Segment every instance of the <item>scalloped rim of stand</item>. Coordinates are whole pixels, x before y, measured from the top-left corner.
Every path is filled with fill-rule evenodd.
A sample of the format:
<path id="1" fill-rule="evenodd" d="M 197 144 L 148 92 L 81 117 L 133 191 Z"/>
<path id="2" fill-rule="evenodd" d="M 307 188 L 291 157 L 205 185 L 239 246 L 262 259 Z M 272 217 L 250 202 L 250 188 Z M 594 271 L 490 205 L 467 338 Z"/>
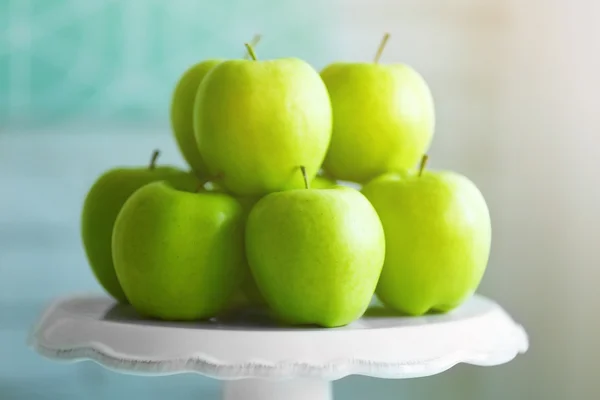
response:
<path id="1" fill-rule="evenodd" d="M 506 363 L 528 350 L 529 344 L 527 335 L 523 327 L 513 321 L 500 307 L 496 305 L 506 318 L 505 324 L 512 323 L 502 346 L 484 350 L 467 349 L 448 353 L 442 356 L 425 358 L 414 358 L 408 361 L 394 362 L 376 361 L 365 358 L 336 358 L 323 362 L 300 362 L 292 360 L 284 360 L 275 362 L 253 357 L 245 362 L 224 362 L 203 352 L 197 352 L 189 356 L 155 360 L 130 357 L 119 354 L 106 344 L 95 342 L 91 342 L 84 346 L 69 346 L 65 347 L 47 346 L 41 342 L 40 330 L 47 318 L 65 299 L 55 301 L 47 308 L 39 322 L 29 334 L 28 345 L 44 357 L 58 361 L 75 362 L 91 360 L 111 370 L 127 374 L 142 375 L 170 375 L 182 373 L 196 373 L 220 380 L 232 380 L 254 378 L 267 379 L 318 378 L 332 381 L 351 375 L 359 375 L 391 379 L 403 379 L 429 376 L 441 373 L 461 363 L 483 366 L 492 366 Z"/>
<path id="2" fill-rule="evenodd" d="M 206 355 L 199 355 L 179 359 L 155 361 L 151 360 L 118 359 L 94 347 L 58 350 L 49 349 L 39 344 L 33 346 L 37 352 L 46 357 L 57 360 L 78 362 L 91 360 L 111 370 L 134 375 L 170 375 L 184 373 L 196 373 L 220 380 L 232 380 L 254 378 L 267 378 L 282 379 L 302 377 L 307 378 L 314 377 L 335 380 L 351 375 L 361 375 L 380 378 L 395 379 L 403 379 L 430 376 L 444 372 L 461 363 L 483 366 L 492 366 L 507 363 L 526 350 L 510 350 L 486 353 L 465 352 L 427 360 L 415 360 L 410 363 L 392 363 L 355 359 L 345 359 L 327 363 L 314 364 L 289 361 L 275 363 L 263 361 L 255 361 L 242 364 L 229 364 L 219 362 Z"/>

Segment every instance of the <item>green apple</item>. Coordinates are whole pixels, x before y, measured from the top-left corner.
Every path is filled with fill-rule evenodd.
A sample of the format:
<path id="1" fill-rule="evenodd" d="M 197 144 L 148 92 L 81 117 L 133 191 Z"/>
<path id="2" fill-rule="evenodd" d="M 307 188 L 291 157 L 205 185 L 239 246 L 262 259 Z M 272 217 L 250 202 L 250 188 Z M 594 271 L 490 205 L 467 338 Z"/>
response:
<path id="1" fill-rule="evenodd" d="M 293 58 L 258 61 L 251 46 L 247 45 L 253 60 L 230 60 L 222 62 L 210 71 L 200 85 L 194 108 L 194 125 L 199 151 L 213 176 L 228 190 L 238 195 L 263 195 L 271 192 L 303 187 L 303 183 L 296 171 L 303 164 L 311 181 L 321 166 L 331 138 L 332 118 L 331 106 L 327 90 L 318 73 L 305 61 Z"/>
<path id="2" fill-rule="evenodd" d="M 184 159 L 199 176 L 207 176 L 208 170 L 201 155 L 200 155 L 194 134 L 193 121 L 193 107 L 199 85 L 207 73 L 222 61 L 221 59 L 210 59 L 195 64 L 188 68 L 180 78 L 173 93 L 172 98 L 170 112 L 172 130 L 176 140 L 179 149 Z"/>
<path id="3" fill-rule="evenodd" d="M 198 146 L 195 139 L 193 123 L 193 112 L 194 104 L 199 85 L 207 73 L 214 67 L 224 60 L 222 59 L 209 59 L 204 61 L 197 63 L 188 68 L 179 79 L 172 96 L 170 109 L 171 125 L 178 147 L 184 159 L 196 173 L 201 177 L 207 176 L 208 170 L 201 155 L 198 151 Z M 261 37 L 260 35 L 255 35 L 252 41 L 253 45 L 257 45 Z M 248 53 L 244 56 L 247 57 Z"/>
<path id="4" fill-rule="evenodd" d="M 245 259 L 244 238 L 245 214 L 241 204 L 229 195 L 204 191 L 197 192 L 178 189 L 165 182 L 154 182 L 139 189 L 128 199 L 118 216 L 114 228 L 112 246 L 115 269 L 123 290 L 132 306 L 142 315 L 165 320 L 193 320 L 213 317 L 224 309 L 249 272 Z"/>
<path id="5" fill-rule="evenodd" d="M 364 183 L 383 173 L 415 168 L 422 154 L 428 150 L 434 134 L 435 116 L 433 97 L 427 84 L 420 74 L 406 64 L 380 64 L 378 61 L 388 36 L 386 34 L 374 63 L 362 62 L 345 62 L 333 63 L 320 72 L 330 94 L 333 113 L 333 130 L 331 142 L 323 167 L 334 179 Z"/>
<path id="6" fill-rule="evenodd" d="M 197 187 L 200 183 L 193 174 L 170 166 L 154 166 L 159 153 L 155 150 L 149 167 L 121 167 L 112 169 L 101 175 L 93 185 L 85 198 L 81 218 L 81 232 L 84 249 L 89 264 L 96 278 L 100 284 L 112 297 L 121 302 L 128 302 L 115 273 L 112 257 L 111 241 L 114 224 L 118 214 L 126 200 L 139 188 L 151 182 L 162 180 L 166 180 L 178 185 Z"/>
<path id="7" fill-rule="evenodd" d="M 326 327 L 343 326 L 359 318 L 366 310 L 373 296 L 382 267 L 385 254 L 385 241 L 382 225 L 374 208 L 360 192 L 351 188 L 338 186 L 330 189 L 298 189 L 272 193 L 261 199 L 250 212 L 246 228 L 246 252 L 251 270 L 260 291 L 271 308 L 281 320 L 291 324 L 315 324 Z"/>
<path id="8" fill-rule="evenodd" d="M 310 184 L 310 188 L 316 189 L 320 189 L 331 188 L 338 185 L 337 181 L 333 179 L 323 175 L 317 175 L 311 182 Z"/>
<path id="9" fill-rule="evenodd" d="M 485 199 L 474 183 L 462 175 L 449 171 L 424 171 L 425 157 L 419 171 L 399 174 L 386 174 L 371 181 L 362 190 L 378 212 L 385 231 L 387 253 L 383 269 L 376 292 L 379 299 L 389 307 L 411 315 L 421 315 L 429 311 L 445 312 L 457 307 L 475 292 L 486 270 L 491 244 L 491 221 Z"/>
<path id="10" fill-rule="evenodd" d="M 241 286 L 240 291 L 241 297 L 243 301 L 238 302 L 238 306 L 245 307 L 257 308 L 261 308 L 267 306 L 266 300 L 260 291 L 253 276 L 250 271 L 248 266 L 248 273 L 244 281 Z M 248 213 L 252 210 L 251 209 L 247 209 Z M 246 199 L 238 200 L 242 202 Z M 246 219 L 247 221 L 248 214 L 246 215 Z"/>
<path id="11" fill-rule="evenodd" d="M 228 315 L 235 314 L 241 310 L 256 309 L 264 308 L 268 306 L 265 300 L 257 286 L 251 274 L 243 281 L 241 288 L 234 293 L 231 297 L 228 305 L 220 315 Z"/>
<path id="12" fill-rule="evenodd" d="M 252 274 L 251 273 L 242 286 L 242 291 L 247 301 L 247 306 L 258 307 L 262 307 L 267 305 L 266 301 L 264 297 L 260 291 Z"/>
<path id="13" fill-rule="evenodd" d="M 256 284 L 252 276 L 249 272 L 240 289 L 233 296 L 227 311 L 243 308 L 254 307 L 262 307 L 266 305 L 266 303 Z M 234 196 L 242 206 L 246 219 L 251 210 L 261 197 L 249 196 L 238 197 Z M 210 181 L 205 183 L 203 190 L 219 193 L 231 194 L 220 185 L 217 183 Z"/>
<path id="14" fill-rule="evenodd" d="M 248 308 L 249 307 L 258 308 L 266 306 L 266 302 L 255 282 L 255 281 L 248 268 L 248 273 L 240 288 L 232 298 L 230 309 Z M 244 220 L 246 221 L 250 212 L 256 203 L 260 200 L 261 196 L 234 196 L 241 205 L 244 212 Z M 214 192 L 227 193 L 226 189 L 215 183 L 209 182 L 206 189 Z"/>

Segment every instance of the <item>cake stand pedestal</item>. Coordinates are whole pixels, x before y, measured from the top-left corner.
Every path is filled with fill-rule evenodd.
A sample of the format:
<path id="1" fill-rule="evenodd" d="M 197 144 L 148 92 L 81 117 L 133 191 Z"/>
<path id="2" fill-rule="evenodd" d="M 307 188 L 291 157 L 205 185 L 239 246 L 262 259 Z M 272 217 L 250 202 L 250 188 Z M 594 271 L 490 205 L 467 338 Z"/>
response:
<path id="1" fill-rule="evenodd" d="M 345 327 L 329 329 L 313 327 L 292 328 L 279 326 L 258 311 L 248 311 L 235 317 L 194 323 L 172 323 L 142 319 L 130 306 L 119 305 L 107 297 L 82 295 L 56 300 L 45 311 L 31 333 L 28 344 L 43 356 L 54 360 L 71 361 L 92 360 L 111 370 L 129 374 L 160 375 L 183 373 L 196 373 L 224 381 L 223 398 L 227 400 L 332 400 L 331 382 L 350 375 L 360 375 L 392 379 L 416 378 L 438 374 L 459 363 L 490 366 L 506 363 L 528 349 L 527 334 L 498 304 L 484 297 L 476 295 L 451 313 L 414 317 L 401 317 L 379 307 L 370 308 L 362 318 Z"/>

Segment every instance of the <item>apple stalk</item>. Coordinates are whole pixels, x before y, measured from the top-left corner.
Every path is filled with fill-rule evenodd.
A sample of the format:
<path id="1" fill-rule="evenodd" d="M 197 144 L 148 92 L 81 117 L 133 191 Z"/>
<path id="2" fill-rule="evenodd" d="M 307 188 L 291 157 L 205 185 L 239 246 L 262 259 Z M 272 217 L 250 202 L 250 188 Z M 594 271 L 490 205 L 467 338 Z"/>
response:
<path id="1" fill-rule="evenodd" d="M 257 61 L 257 57 L 254 51 L 252 44 L 249 43 L 245 43 L 246 48 L 248 52 L 248 53 L 253 61 Z"/>
<path id="2" fill-rule="evenodd" d="M 149 170 L 151 170 L 155 169 L 156 163 L 157 160 L 160 154 L 160 152 L 158 149 L 153 151 L 149 165 Z"/>
<path id="3" fill-rule="evenodd" d="M 428 159 L 428 155 L 426 154 L 424 154 L 421 160 L 419 168 L 418 176 L 420 177 L 422 174 L 426 166 Z"/>
<path id="4" fill-rule="evenodd" d="M 389 33 L 385 33 L 381 41 L 373 61 L 377 64 L 378 64 L 386 45 L 389 39 L 390 35 Z"/>
<path id="5" fill-rule="evenodd" d="M 262 35 L 260 34 L 255 34 L 251 41 L 250 40 L 249 44 L 253 49 L 259 43 L 262 37 Z M 249 59 L 247 58 L 252 57 L 251 53 L 249 51 L 245 53 L 244 58 L 245 59 Z M 255 56 L 254 59 L 256 60 Z"/>
<path id="6" fill-rule="evenodd" d="M 302 173 L 306 189 L 310 189 L 310 186 L 309 181 L 307 175 L 305 166 L 300 166 L 300 169 Z"/>

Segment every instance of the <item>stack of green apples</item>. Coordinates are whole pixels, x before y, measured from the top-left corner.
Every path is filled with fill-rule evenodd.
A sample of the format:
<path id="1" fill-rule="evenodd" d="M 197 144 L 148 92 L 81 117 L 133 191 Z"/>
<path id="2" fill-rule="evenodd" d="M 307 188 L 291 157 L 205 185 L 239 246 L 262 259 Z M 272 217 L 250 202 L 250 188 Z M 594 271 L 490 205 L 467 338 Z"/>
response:
<path id="1" fill-rule="evenodd" d="M 344 326 L 363 316 L 375 294 L 388 308 L 409 316 L 450 311 L 474 294 L 486 270 L 491 244 L 491 222 L 486 202 L 477 187 L 466 177 L 454 172 L 425 168 L 435 126 L 434 98 L 421 75 L 405 64 L 385 64 L 378 62 L 389 35 L 385 35 L 373 62 L 345 62 L 330 64 L 320 73 L 305 61 L 295 58 L 259 60 L 251 44 L 246 44 L 247 57 L 227 60 L 207 60 L 192 66 L 182 75 L 174 91 L 170 110 L 173 134 L 189 169 L 157 165 L 156 152 L 147 168 L 120 167 L 107 172 L 96 181 L 86 197 L 82 217 L 82 237 L 89 264 L 102 287 L 119 302 L 131 304 L 141 315 L 164 320 L 194 320 L 212 318 L 248 307 L 263 307 L 282 323 L 295 325 L 314 324 L 324 327 Z"/>

